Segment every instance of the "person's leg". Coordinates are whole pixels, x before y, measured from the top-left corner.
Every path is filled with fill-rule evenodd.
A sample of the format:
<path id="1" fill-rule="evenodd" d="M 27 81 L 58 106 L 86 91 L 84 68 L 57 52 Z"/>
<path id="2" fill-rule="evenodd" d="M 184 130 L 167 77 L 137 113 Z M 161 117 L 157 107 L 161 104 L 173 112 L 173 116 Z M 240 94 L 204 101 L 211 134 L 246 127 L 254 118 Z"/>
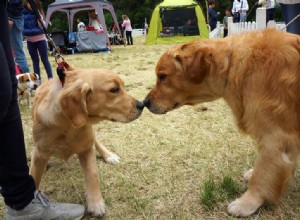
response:
<path id="1" fill-rule="evenodd" d="M 29 174 L 26 157 L 25 146 L 20 114 L 17 102 L 17 95 L 16 90 L 17 86 L 17 82 L 15 74 L 15 67 L 12 55 L 9 33 L 3 30 L 8 30 L 8 24 L 6 14 L 6 9 L 3 3 L 5 1 L 0 1 L 0 26 L 2 30 L 0 34 L 0 64 L 1 68 L 0 73 L 0 135 L 1 142 L 0 153 L 0 179 L 1 193 L 4 198 L 4 202 L 9 206 L 16 209 L 21 209 L 28 205 L 34 197 L 35 186 L 33 179 Z"/>
<path id="2" fill-rule="evenodd" d="M 132 32 L 131 30 L 129 36 L 131 44 L 132 46 L 133 44 Z"/>
<path id="3" fill-rule="evenodd" d="M 287 24 L 292 20 L 298 15 L 299 15 L 300 11 L 300 4 L 290 4 L 292 5 L 284 4 L 280 4 L 284 19 L 285 19 L 285 23 Z M 299 34 L 300 36 L 300 17 L 297 18 L 297 19 L 292 22 L 292 23 L 287 26 L 287 32 L 293 33 L 295 34 Z"/>
<path id="4" fill-rule="evenodd" d="M 130 45 L 129 35 L 129 31 L 126 31 L 126 32 L 127 45 Z"/>
<path id="5" fill-rule="evenodd" d="M 48 51 L 47 42 L 48 41 L 45 40 L 37 42 L 37 45 L 38 51 L 40 55 L 41 59 L 46 71 L 48 78 L 48 79 L 53 78 L 52 70 L 48 57 Z"/>
<path id="6" fill-rule="evenodd" d="M 13 50 L 14 50 L 15 60 L 18 65 L 23 73 L 29 73 L 29 67 L 27 62 L 26 57 L 24 50 L 23 43 L 23 37 L 22 33 L 24 24 L 23 19 L 19 18 L 21 19 L 14 19 L 14 24 L 10 32 L 10 37 Z"/>
<path id="7" fill-rule="evenodd" d="M 33 65 L 34 73 L 38 74 L 40 78 L 41 81 L 40 69 L 39 62 L 39 57 L 38 53 L 37 42 L 31 42 L 27 41 L 27 45 L 28 51 L 30 55 Z"/>
<path id="8" fill-rule="evenodd" d="M 27 164 L 23 131 L 20 114 L 17 102 L 17 82 L 15 72 L 15 67 L 12 55 L 9 33 L 7 14 L 5 5 L 5 1 L 0 1 L 0 27 L 2 31 L 0 33 L 0 118 L 0 137 L 1 141 L 0 150 L 0 178 L 1 194 L 7 207 L 6 216 L 6 220 L 25 219 L 29 220 L 42 219 L 52 219 L 63 220 L 80 219 L 84 214 L 84 206 L 75 204 L 55 203 L 50 201 L 45 195 L 40 192 L 35 190 L 35 184 L 33 179 L 29 174 L 29 170 Z"/>

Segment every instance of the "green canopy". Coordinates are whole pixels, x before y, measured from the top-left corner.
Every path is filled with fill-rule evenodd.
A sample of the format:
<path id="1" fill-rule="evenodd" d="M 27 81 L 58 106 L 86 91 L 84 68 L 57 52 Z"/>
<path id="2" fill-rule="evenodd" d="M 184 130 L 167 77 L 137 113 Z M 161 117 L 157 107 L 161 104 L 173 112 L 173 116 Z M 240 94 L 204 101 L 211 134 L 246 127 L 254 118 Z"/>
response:
<path id="1" fill-rule="evenodd" d="M 149 27 L 148 34 L 146 38 L 146 44 L 173 44 L 185 42 L 189 41 L 193 39 L 205 38 L 209 38 L 209 32 L 203 12 L 199 4 L 193 0 L 165 0 L 156 7 L 153 12 Z"/>

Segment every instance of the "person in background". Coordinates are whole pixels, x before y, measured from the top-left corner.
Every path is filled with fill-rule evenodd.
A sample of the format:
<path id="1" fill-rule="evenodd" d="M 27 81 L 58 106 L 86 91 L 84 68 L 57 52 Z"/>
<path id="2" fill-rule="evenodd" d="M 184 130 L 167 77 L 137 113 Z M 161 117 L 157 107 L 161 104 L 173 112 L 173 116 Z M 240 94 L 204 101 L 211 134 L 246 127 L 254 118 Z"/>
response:
<path id="1" fill-rule="evenodd" d="M 77 27 L 77 31 L 80 32 L 85 31 L 86 30 L 86 26 L 85 25 L 82 21 L 81 18 L 77 18 L 77 24 L 78 22 Z"/>
<path id="2" fill-rule="evenodd" d="M 8 1 L 7 10 L 9 20 L 10 36 L 11 44 L 14 52 L 15 60 L 19 67 L 22 73 L 29 73 L 29 66 L 27 62 L 26 57 L 23 46 L 23 36 L 22 34 L 24 23 L 22 11 L 23 7 L 22 2 L 21 0 L 10 0 Z"/>
<path id="3" fill-rule="evenodd" d="M 51 202 L 42 192 L 36 190 L 35 184 L 33 178 L 29 174 L 29 169 L 27 163 L 24 136 L 21 118 L 17 100 L 17 80 L 15 76 L 15 66 L 12 54 L 8 21 L 7 12 L 5 1 L 0 1 L 0 79 L 0 137 L 1 141 L 0 150 L 0 192 L 3 197 L 6 208 L 6 220 L 18 220 L 22 219 L 26 220 L 47 219 L 65 220 L 80 219 L 84 214 L 84 206 L 73 204 L 67 204 Z"/>
<path id="4" fill-rule="evenodd" d="M 89 26 L 94 27 L 94 28 L 96 31 L 103 30 L 103 28 L 100 22 L 100 20 L 98 14 L 93 10 L 94 11 L 90 11 L 88 12 L 89 18 Z"/>
<path id="5" fill-rule="evenodd" d="M 223 19 L 224 33 L 223 37 L 226 37 L 228 34 L 228 17 L 231 17 L 231 13 L 229 8 L 226 8 L 225 11 L 225 17 Z"/>
<path id="6" fill-rule="evenodd" d="M 232 13 L 234 18 L 234 22 L 246 22 L 247 18 L 247 12 L 249 9 L 248 1 L 246 0 L 234 0 L 232 9 Z"/>
<path id="7" fill-rule="evenodd" d="M 216 13 L 214 7 L 215 9 L 215 0 L 209 0 L 208 3 L 208 8 L 209 6 L 208 11 L 209 21 L 210 31 L 212 31 L 216 28 L 217 24 L 218 17 L 220 13 Z"/>
<path id="8" fill-rule="evenodd" d="M 45 68 L 48 78 L 48 79 L 53 78 L 51 66 L 48 57 L 48 48 L 45 34 L 41 24 L 37 16 L 33 10 L 32 10 L 31 6 L 27 0 L 25 0 L 24 5 L 23 13 L 24 19 L 24 27 L 23 34 L 27 42 L 27 48 L 33 63 L 33 68 L 35 73 L 39 75 L 41 81 L 41 76 L 39 62 L 39 55 Z M 45 16 L 39 0 L 33 0 L 35 3 L 40 14 L 40 18 L 43 20 Z"/>
<path id="9" fill-rule="evenodd" d="M 261 5 L 262 5 L 262 7 L 266 8 L 266 25 L 270 20 L 274 20 L 275 18 L 275 7 L 276 3 L 275 0 L 259 0 L 258 4 Z"/>
<path id="10" fill-rule="evenodd" d="M 300 15 L 299 17 L 300 11 L 300 0 L 277 0 L 277 4 L 278 2 L 280 4 L 284 19 L 286 24 L 287 24 L 290 22 L 291 22 L 287 27 L 287 32 L 288 32 L 300 35 Z M 296 18 L 292 23 L 291 21 L 295 18 Z"/>
<path id="11" fill-rule="evenodd" d="M 122 22 L 122 27 L 125 28 L 126 37 L 127 41 L 127 45 L 133 45 L 132 33 L 132 29 L 131 22 L 127 15 L 125 13 L 123 16 L 122 14 L 123 24 Z"/>

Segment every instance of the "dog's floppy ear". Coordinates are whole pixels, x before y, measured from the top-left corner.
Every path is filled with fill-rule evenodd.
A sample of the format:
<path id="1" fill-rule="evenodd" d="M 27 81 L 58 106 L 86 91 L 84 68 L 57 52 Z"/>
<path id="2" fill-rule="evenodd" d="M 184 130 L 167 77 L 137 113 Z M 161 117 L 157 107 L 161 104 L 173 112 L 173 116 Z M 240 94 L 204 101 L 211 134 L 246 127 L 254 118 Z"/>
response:
<path id="1" fill-rule="evenodd" d="M 25 76 L 26 75 L 21 75 L 18 79 L 20 83 L 24 83 L 26 81 Z"/>
<path id="2" fill-rule="evenodd" d="M 209 71 L 212 58 L 212 54 L 210 49 L 207 47 L 203 47 L 195 46 L 188 44 L 190 45 L 183 45 L 174 55 L 175 59 L 181 64 L 188 79 L 192 82 L 196 84 L 197 84 L 201 83 Z"/>
<path id="3" fill-rule="evenodd" d="M 82 82 L 82 80 L 77 80 L 66 88 L 63 89 L 60 95 L 60 101 L 61 109 L 68 119 L 69 118 L 72 124 L 76 129 L 85 125 L 88 117 L 87 106 L 86 104 L 88 96 L 92 93 L 92 89 L 90 87 L 87 83 Z"/>

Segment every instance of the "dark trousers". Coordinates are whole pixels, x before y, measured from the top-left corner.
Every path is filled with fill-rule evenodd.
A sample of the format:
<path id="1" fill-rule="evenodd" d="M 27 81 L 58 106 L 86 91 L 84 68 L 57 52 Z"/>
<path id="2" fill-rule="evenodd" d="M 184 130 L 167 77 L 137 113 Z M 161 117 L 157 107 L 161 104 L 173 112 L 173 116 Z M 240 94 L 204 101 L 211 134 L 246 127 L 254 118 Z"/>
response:
<path id="1" fill-rule="evenodd" d="M 266 22 L 267 24 L 270 20 L 274 20 L 275 18 L 275 8 L 269 8 L 271 9 L 267 9 L 266 12 Z"/>
<path id="2" fill-rule="evenodd" d="M 298 4 L 280 4 L 284 19 L 285 19 L 285 23 L 287 24 L 297 16 L 300 12 L 300 3 Z M 300 17 L 297 18 L 297 19 L 293 21 L 290 25 L 287 26 L 287 32 L 298 34 L 300 35 Z"/>
<path id="3" fill-rule="evenodd" d="M 39 76 L 41 80 L 39 61 L 39 54 L 41 58 L 41 60 L 45 68 L 48 78 L 48 79 L 53 78 L 53 76 L 50 61 L 49 63 L 48 52 L 48 47 L 46 39 L 41 41 L 33 42 L 27 42 L 27 47 L 33 63 L 33 68 L 35 73 L 39 75 Z"/>
<path id="4" fill-rule="evenodd" d="M 133 45 L 132 32 L 133 31 L 126 31 L 127 44 L 129 45 Z"/>
<path id="5" fill-rule="evenodd" d="M 1 193 L 4 198 L 4 202 L 9 206 L 18 210 L 23 208 L 30 203 L 34 196 L 35 187 L 33 178 L 29 174 L 29 170 L 27 164 L 24 139 L 22 124 L 17 99 L 17 83 L 15 73 L 15 67 L 12 55 L 12 50 L 10 41 L 7 14 L 5 5 L 3 0 L 0 0 L 0 82 L 0 179 Z"/>

